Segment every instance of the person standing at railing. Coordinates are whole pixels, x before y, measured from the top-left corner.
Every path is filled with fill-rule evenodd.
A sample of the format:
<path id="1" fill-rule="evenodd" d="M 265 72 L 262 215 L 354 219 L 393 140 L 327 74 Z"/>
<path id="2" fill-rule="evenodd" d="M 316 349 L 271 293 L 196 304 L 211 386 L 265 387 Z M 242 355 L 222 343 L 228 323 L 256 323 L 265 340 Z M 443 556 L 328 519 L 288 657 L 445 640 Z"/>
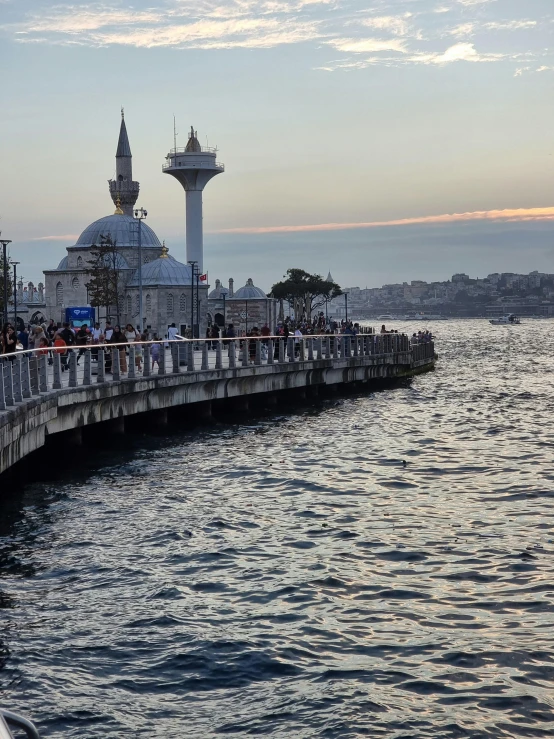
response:
<path id="1" fill-rule="evenodd" d="M 120 326 L 116 325 L 110 338 L 107 343 L 120 345 L 116 347 L 119 352 L 120 360 L 120 369 L 121 373 L 127 373 L 127 366 L 126 347 L 127 341 L 125 335 L 121 330 Z"/>
<path id="2" fill-rule="evenodd" d="M 162 349 L 162 347 L 159 341 L 157 334 L 153 334 L 153 341 L 155 342 L 150 345 L 150 354 L 152 362 L 152 371 L 154 367 L 157 363 L 159 371 L 160 363 L 160 356 Z"/>
<path id="3" fill-rule="evenodd" d="M 75 339 L 76 345 L 80 347 L 77 359 L 77 364 L 79 364 L 80 357 L 85 353 L 86 349 L 85 348 L 89 341 L 90 335 L 88 329 L 88 324 L 84 323 L 80 328 L 76 335 Z"/>
<path id="4" fill-rule="evenodd" d="M 17 348 L 17 338 L 14 330 L 11 324 L 6 324 L 2 331 L 2 354 L 7 355 L 13 355 Z"/>
<path id="5" fill-rule="evenodd" d="M 135 363 L 137 370 L 142 371 L 143 350 L 143 346 L 141 342 L 146 341 L 146 337 L 144 334 L 140 335 L 137 333 L 135 340 Z"/>
<path id="6" fill-rule="evenodd" d="M 67 369 L 67 344 L 63 337 L 61 332 L 56 332 L 54 339 L 54 352 L 60 355 L 62 373 Z"/>

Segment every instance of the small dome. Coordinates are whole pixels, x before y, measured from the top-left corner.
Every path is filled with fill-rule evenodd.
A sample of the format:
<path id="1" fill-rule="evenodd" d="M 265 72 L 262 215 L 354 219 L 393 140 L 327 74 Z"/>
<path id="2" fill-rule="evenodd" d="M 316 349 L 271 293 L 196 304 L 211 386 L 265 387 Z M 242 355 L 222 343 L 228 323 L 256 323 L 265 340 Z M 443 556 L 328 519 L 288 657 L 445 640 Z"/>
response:
<path id="1" fill-rule="evenodd" d="M 220 279 L 217 279 L 215 283 L 215 289 L 210 292 L 208 296 L 209 299 L 221 299 L 224 295 L 227 297 L 229 293 L 229 290 L 221 285 Z"/>
<path id="2" fill-rule="evenodd" d="M 253 280 L 249 278 L 245 286 L 240 288 L 234 293 L 233 298 L 229 298 L 232 300 L 235 299 L 239 300 L 252 299 L 263 299 L 267 297 L 264 291 L 254 285 Z"/>
<path id="3" fill-rule="evenodd" d="M 57 270 L 63 271 L 68 269 L 68 256 L 66 255 L 60 262 L 57 268 Z"/>
<path id="4" fill-rule="evenodd" d="M 141 270 L 143 287 L 168 286 L 191 286 L 192 275 L 190 266 L 180 263 L 171 256 L 167 255 L 159 258 L 143 265 Z M 128 287 L 139 287 L 139 275 L 137 270 L 132 279 L 128 284 Z"/>
<path id="5" fill-rule="evenodd" d="M 101 236 L 110 236 L 116 243 L 118 247 L 138 246 L 137 220 L 131 216 L 115 214 L 101 218 L 89 225 L 82 233 L 77 242 L 76 246 L 86 246 L 99 245 Z M 141 231 L 141 243 L 143 247 L 161 247 L 161 243 L 155 233 L 146 223 L 142 222 Z"/>

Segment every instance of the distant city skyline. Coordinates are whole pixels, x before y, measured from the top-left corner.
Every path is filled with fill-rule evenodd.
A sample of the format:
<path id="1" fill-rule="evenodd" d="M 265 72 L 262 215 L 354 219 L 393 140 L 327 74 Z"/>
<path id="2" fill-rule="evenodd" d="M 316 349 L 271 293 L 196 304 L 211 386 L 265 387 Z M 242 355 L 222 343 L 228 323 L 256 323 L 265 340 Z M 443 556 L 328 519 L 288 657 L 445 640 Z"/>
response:
<path id="1" fill-rule="evenodd" d="M 106 182 L 112 175 L 120 106 L 125 106 L 136 179 L 142 184 L 138 203 L 149 210 L 148 222 L 178 260 L 184 258 L 183 193 L 161 173 L 161 163 L 173 143 L 173 114 L 182 146 L 192 123 L 203 143 L 217 144 L 227 169 L 205 195 L 205 265 L 212 282 L 233 276 L 239 286 L 249 277 L 266 290 L 293 265 L 326 275 L 329 268 L 340 284 L 370 286 L 415 279 L 445 279 L 453 273 L 554 271 L 554 144 L 552 133 L 554 55 L 551 46 L 554 10 L 546 0 L 504 0 L 380 0 L 368 8 L 359 0 L 296 0 L 292 2 L 160 0 L 104 3 L 62 2 L 49 7 L 37 0 L 0 0 L 0 63 L 5 100 L 1 134 L 0 231 L 10 240 L 22 277 L 39 282 L 44 268 L 54 268 L 82 230 L 92 221 L 113 211 Z"/>

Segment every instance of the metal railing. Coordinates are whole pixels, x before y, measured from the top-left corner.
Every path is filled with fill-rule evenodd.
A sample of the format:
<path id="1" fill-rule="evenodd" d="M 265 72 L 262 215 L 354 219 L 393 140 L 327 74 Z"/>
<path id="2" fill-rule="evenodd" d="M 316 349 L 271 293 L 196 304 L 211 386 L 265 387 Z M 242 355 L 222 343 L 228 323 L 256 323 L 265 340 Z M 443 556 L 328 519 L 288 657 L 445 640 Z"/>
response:
<path id="1" fill-rule="evenodd" d="M 181 339 L 64 347 L 44 347 L 0 356 L 0 411 L 4 411 L 28 399 L 53 391 L 127 379 L 132 380 L 154 376 L 285 364 L 334 360 L 385 357 L 400 353 L 411 353 L 410 362 L 434 358 L 434 342 L 412 345 L 408 336 L 397 334 L 360 335 L 338 335 L 247 337 L 211 339 Z"/>
<path id="2" fill-rule="evenodd" d="M 23 731 L 28 739 L 40 739 L 39 733 L 34 725 L 30 721 L 23 717 L 6 710 L 0 709 L 0 739 L 14 739 L 14 734 L 12 733 L 12 729 L 19 729 Z"/>

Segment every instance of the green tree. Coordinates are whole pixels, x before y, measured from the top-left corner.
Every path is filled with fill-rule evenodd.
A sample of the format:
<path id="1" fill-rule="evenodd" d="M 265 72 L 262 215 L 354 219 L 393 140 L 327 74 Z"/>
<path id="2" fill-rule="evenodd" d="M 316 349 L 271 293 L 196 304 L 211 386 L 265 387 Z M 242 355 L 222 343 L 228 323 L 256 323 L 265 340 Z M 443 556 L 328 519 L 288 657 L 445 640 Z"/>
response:
<path id="1" fill-rule="evenodd" d="M 88 262 L 91 279 L 86 285 L 91 306 L 100 308 L 105 307 L 107 317 L 112 318 L 112 312 L 115 312 L 116 320 L 119 324 L 121 310 L 123 283 L 118 267 L 118 253 L 116 247 L 116 241 L 111 239 L 110 234 L 106 236 L 100 235 L 100 245 L 94 245 L 91 251 L 91 258 Z"/>
<path id="2" fill-rule="evenodd" d="M 275 298 L 289 301 L 294 307 L 295 319 L 299 321 L 302 317 L 311 318 L 312 313 L 322 306 L 329 300 L 342 294 L 342 290 L 337 283 L 325 280 L 319 274 L 311 274 L 301 269 L 294 268 L 288 270 L 281 281 L 272 286 L 271 295 Z"/>

